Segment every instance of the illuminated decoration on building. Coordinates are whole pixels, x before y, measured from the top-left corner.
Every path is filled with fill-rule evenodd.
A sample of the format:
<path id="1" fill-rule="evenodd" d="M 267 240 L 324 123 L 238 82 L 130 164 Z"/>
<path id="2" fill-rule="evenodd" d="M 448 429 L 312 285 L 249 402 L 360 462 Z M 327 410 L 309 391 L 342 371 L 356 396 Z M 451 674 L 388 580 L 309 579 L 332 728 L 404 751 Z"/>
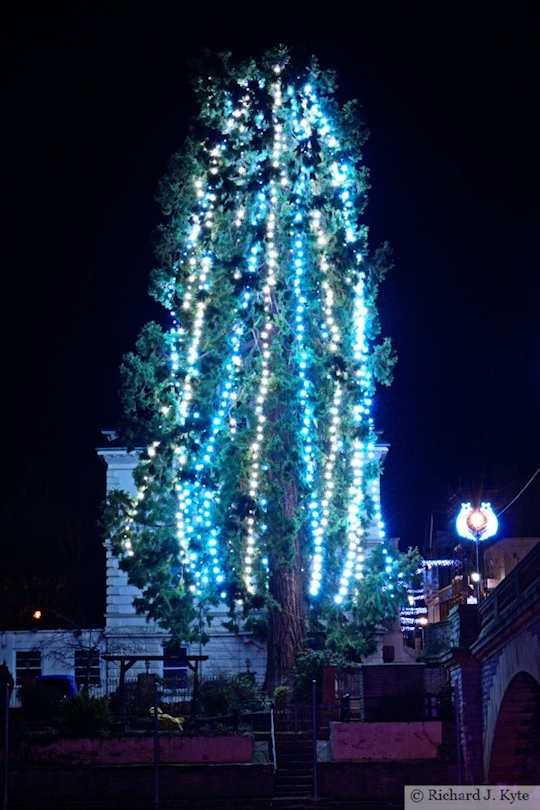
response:
<path id="1" fill-rule="evenodd" d="M 417 588 L 408 587 L 408 604 L 399 610 L 401 630 L 405 631 L 418 628 L 426 624 L 428 609 L 425 602 L 427 593 L 430 589 L 426 589 L 426 577 L 433 568 L 455 568 L 460 565 L 460 560 L 449 558 L 433 558 L 424 560 L 422 566 L 417 573 L 421 578 L 422 582 L 422 586 Z"/>
<path id="2" fill-rule="evenodd" d="M 349 604 L 363 575 L 367 549 L 387 542 L 379 492 L 380 458 L 372 413 L 375 384 L 390 382 L 395 359 L 389 341 L 376 342 L 380 330 L 375 300 L 385 269 L 382 250 L 376 260 L 368 254 L 366 228 L 358 219 L 365 203 L 366 173 L 359 156 L 359 126 L 350 109 L 337 108 L 331 79 L 315 65 L 293 68 L 286 50 L 280 58 L 225 68 L 222 76 L 209 76 L 197 86 L 202 113 L 189 143 L 190 151 L 178 193 L 172 181 L 167 189 L 170 220 L 166 246 L 170 265 L 155 276 L 153 294 L 170 312 L 172 324 L 167 336 L 170 376 L 161 389 L 163 401 L 159 440 L 150 444 L 142 459 L 138 495 L 123 529 L 123 556 L 138 556 L 147 531 L 143 512 L 156 496 L 161 457 L 169 459 L 178 557 L 178 583 L 197 598 L 230 595 L 232 582 L 238 598 L 252 598 L 266 591 L 278 557 L 288 559 L 299 536 L 306 591 L 313 603 Z M 397 556 L 386 552 L 388 576 L 397 576 Z"/>

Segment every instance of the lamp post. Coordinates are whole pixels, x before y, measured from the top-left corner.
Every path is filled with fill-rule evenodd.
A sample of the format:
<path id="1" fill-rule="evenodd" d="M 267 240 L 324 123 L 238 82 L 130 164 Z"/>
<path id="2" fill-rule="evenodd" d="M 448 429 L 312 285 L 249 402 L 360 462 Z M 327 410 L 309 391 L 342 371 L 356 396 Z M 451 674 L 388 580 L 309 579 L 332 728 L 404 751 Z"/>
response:
<path id="1" fill-rule="evenodd" d="M 479 571 L 478 552 L 478 541 L 476 544 L 476 569 L 471 575 L 471 580 L 475 585 L 477 597 L 477 603 L 479 603 L 481 595 L 481 576 Z"/>
<path id="2" fill-rule="evenodd" d="M 420 627 L 421 631 L 421 645 L 423 651 L 425 648 L 425 629 L 428 623 L 428 619 L 425 615 L 419 618 L 418 623 Z"/>
<path id="3" fill-rule="evenodd" d="M 481 594 L 481 576 L 479 556 L 479 546 L 480 542 L 495 535 L 498 529 L 498 521 L 496 516 L 492 509 L 491 504 L 483 502 L 479 507 L 475 508 L 469 503 L 463 503 L 460 511 L 456 519 L 456 529 L 459 536 L 465 539 L 471 539 L 475 542 L 476 564 L 476 571 L 471 577 L 476 584 L 477 604 L 480 604 Z"/>

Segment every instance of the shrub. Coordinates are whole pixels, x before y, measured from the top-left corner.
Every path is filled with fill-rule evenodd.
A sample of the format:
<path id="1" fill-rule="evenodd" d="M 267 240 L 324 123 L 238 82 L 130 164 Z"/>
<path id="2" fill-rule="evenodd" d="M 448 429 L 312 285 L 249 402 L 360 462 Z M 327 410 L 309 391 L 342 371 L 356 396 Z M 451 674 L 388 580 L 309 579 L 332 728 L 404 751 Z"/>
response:
<path id="1" fill-rule="evenodd" d="M 288 705 L 291 701 L 291 688 L 285 685 L 282 685 L 275 688 L 273 695 L 273 702 L 276 707 L 280 708 Z"/>
<path id="2" fill-rule="evenodd" d="M 258 707 L 256 686 L 251 675 L 246 672 L 235 676 L 221 675 L 214 679 L 206 681 L 201 685 L 201 706 L 203 713 L 209 715 L 226 714 L 235 709 L 251 709 Z"/>
<path id="3" fill-rule="evenodd" d="M 110 729 L 113 723 L 113 717 L 108 699 L 92 696 L 87 691 L 83 691 L 67 700 L 62 704 L 62 714 L 66 731 L 81 736 L 90 733 L 102 733 Z"/>
<path id="4" fill-rule="evenodd" d="M 33 726 L 39 726 L 45 724 L 57 725 L 61 723 L 62 716 L 61 701 L 57 695 L 46 690 L 39 690 L 33 685 L 23 685 L 20 690 L 19 694 L 21 703 L 21 710 L 26 720 L 30 722 Z"/>

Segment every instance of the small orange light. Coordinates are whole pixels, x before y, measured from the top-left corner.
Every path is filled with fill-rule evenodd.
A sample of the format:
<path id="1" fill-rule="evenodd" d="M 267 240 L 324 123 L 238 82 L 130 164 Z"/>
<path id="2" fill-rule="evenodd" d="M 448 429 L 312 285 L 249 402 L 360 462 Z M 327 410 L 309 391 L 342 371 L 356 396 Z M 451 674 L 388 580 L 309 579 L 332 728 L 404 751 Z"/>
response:
<path id="1" fill-rule="evenodd" d="M 42 615 L 42 614 L 41 610 L 35 610 L 32 615 L 33 615 L 33 618 L 38 620 L 41 619 Z"/>

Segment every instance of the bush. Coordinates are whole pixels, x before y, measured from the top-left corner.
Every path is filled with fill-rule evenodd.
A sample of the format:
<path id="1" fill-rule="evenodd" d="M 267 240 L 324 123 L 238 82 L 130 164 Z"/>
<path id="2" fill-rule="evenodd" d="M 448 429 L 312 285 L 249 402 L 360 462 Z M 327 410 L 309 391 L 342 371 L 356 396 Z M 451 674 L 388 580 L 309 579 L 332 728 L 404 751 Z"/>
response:
<path id="1" fill-rule="evenodd" d="M 200 695 L 202 713 L 209 715 L 227 714 L 235 709 L 242 710 L 258 708 L 261 701 L 257 701 L 257 690 L 252 676 L 248 672 L 233 676 L 221 675 L 214 679 L 206 681 L 201 686 Z"/>
<path id="2" fill-rule="evenodd" d="M 315 679 L 317 685 L 317 700 L 320 701 L 322 689 L 322 671 L 323 665 L 329 662 L 329 652 L 321 650 L 309 650 L 297 657 L 295 669 L 293 673 L 295 701 L 309 703 L 312 698 L 312 684 Z"/>
<path id="3" fill-rule="evenodd" d="M 20 689 L 19 695 L 21 703 L 21 710 L 26 720 L 36 727 L 45 724 L 59 725 L 62 719 L 61 698 L 47 690 L 36 689 L 35 685 L 23 685 Z"/>
<path id="4" fill-rule="evenodd" d="M 0 664 L 0 717 L 5 716 L 6 706 L 6 698 L 8 703 L 14 688 L 14 680 L 4 659 L 3 664 Z M 10 695 L 7 695 L 8 691 Z"/>
<path id="5" fill-rule="evenodd" d="M 133 719 L 142 717 L 147 718 L 149 715 L 149 711 L 154 704 L 154 684 L 160 680 L 154 675 L 140 675 L 136 680 L 128 680 L 124 681 L 123 694 L 120 685 L 110 697 L 110 706 L 112 711 L 118 719 L 119 717 Z M 161 705 L 161 696 L 159 693 L 158 697 Z"/>
<path id="6" fill-rule="evenodd" d="M 280 708 L 288 705 L 291 701 L 291 690 L 287 685 L 282 685 L 275 688 L 273 695 L 273 702 L 276 707 Z"/>
<path id="7" fill-rule="evenodd" d="M 86 690 L 66 700 L 61 707 L 65 730 L 80 737 L 90 733 L 102 733 L 109 730 L 113 723 L 113 716 L 108 699 L 92 696 Z"/>

